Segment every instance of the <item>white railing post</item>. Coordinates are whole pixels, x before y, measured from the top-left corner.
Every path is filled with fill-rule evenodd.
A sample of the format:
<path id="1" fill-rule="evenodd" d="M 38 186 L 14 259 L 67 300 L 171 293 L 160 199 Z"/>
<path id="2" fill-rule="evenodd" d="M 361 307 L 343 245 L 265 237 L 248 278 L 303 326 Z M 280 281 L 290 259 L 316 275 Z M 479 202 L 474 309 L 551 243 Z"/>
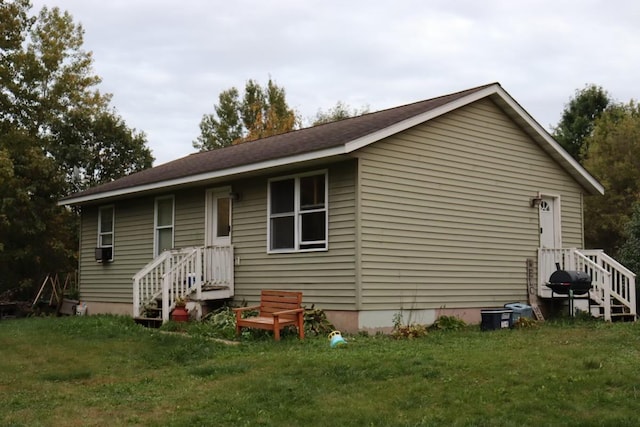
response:
<path id="1" fill-rule="evenodd" d="M 166 272 L 163 276 L 162 285 L 162 317 L 163 323 L 169 320 L 169 311 L 170 307 L 169 296 L 169 291 L 171 276 L 171 272 Z"/>
<path id="2" fill-rule="evenodd" d="M 604 284 L 603 288 L 604 288 L 603 296 L 604 300 L 604 321 L 611 321 L 611 274 L 605 275 L 603 274 L 602 276 Z"/>
<path id="3" fill-rule="evenodd" d="M 231 295 L 234 295 L 234 249 L 232 245 L 226 248 L 227 257 L 226 255 L 228 274 L 227 278 L 228 282 L 228 286 L 231 292 Z"/>
<path id="4" fill-rule="evenodd" d="M 134 277 L 133 296 L 133 317 L 135 318 L 140 317 L 140 311 L 141 306 L 140 301 L 140 278 L 136 277 Z"/>
<path id="5" fill-rule="evenodd" d="M 631 311 L 637 318 L 637 312 L 636 295 L 635 276 L 630 278 L 629 283 L 629 297 L 631 304 Z"/>
<path id="6" fill-rule="evenodd" d="M 199 302 L 202 298 L 202 281 L 204 277 L 203 262 L 203 257 L 206 249 L 202 248 L 198 248 L 196 253 L 195 268 L 195 273 L 196 295 Z"/>

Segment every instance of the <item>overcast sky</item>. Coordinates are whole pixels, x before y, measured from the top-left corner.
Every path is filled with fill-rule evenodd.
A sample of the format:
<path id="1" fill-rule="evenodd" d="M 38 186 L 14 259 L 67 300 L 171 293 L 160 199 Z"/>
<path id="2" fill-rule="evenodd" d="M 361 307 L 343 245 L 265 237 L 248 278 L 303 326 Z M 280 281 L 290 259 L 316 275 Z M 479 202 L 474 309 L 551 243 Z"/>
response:
<path id="1" fill-rule="evenodd" d="M 34 13 L 44 5 L 68 10 L 85 29 L 85 49 L 94 52 L 95 73 L 104 79 L 99 90 L 113 94 L 112 103 L 130 127 L 146 132 L 157 165 L 194 152 L 192 142 L 198 135 L 201 115 L 212 112 L 220 92 L 234 86 L 242 90 L 248 78 L 265 85 L 271 76 L 279 86 L 285 87 L 289 104 L 308 122 L 320 109 L 327 110 L 340 100 L 357 109 L 367 105 L 372 112 L 497 81 L 546 129 L 558 123 L 564 106 L 576 90 L 592 82 L 605 88 L 616 101 L 640 100 L 640 1 L 594 0 L 434 0 L 396 1 L 214 0 L 117 0 L 99 1 L 77 0 L 32 0 Z"/>

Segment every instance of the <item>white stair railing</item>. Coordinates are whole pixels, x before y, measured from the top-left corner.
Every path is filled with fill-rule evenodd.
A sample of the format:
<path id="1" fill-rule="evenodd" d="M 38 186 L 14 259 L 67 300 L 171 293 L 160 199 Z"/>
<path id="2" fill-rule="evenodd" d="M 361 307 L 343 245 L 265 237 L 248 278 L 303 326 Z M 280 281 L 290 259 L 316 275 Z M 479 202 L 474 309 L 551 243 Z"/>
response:
<path id="1" fill-rule="evenodd" d="M 232 296 L 234 291 L 234 259 L 232 246 L 211 246 L 209 247 L 192 247 L 166 251 L 154 259 L 136 274 L 133 279 L 133 317 L 141 317 L 145 306 L 158 298 L 162 297 L 162 318 L 165 323 L 169 318 L 169 312 L 174 308 L 176 299 L 195 294 L 196 299 L 201 300 L 203 283 L 227 288 L 226 295 Z"/>
<path id="2" fill-rule="evenodd" d="M 206 246 L 203 251 L 204 283 L 215 286 L 222 286 L 227 287 L 232 296 L 234 293 L 234 251 L 233 246 Z"/>
<path id="3" fill-rule="evenodd" d="M 576 249 L 573 253 L 572 264 L 569 269 L 588 272 L 592 279 L 592 287 L 589 293 L 590 298 L 598 304 L 603 310 L 603 317 L 605 321 L 611 321 L 611 274 L 578 251 Z"/>
<path id="4" fill-rule="evenodd" d="M 133 318 L 140 317 L 143 311 L 144 305 L 148 303 L 162 293 L 162 281 L 167 265 L 166 261 L 171 257 L 171 251 L 166 251 L 150 262 L 133 277 Z"/>
<path id="5" fill-rule="evenodd" d="M 635 287 L 635 275 L 601 250 L 579 250 L 575 248 L 549 249 L 542 248 L 538 250 L 538 295 L 542 297 L 551 297 L 551 292 L 545 285 L 558 264 L 563 269 L 584 271 L 590 274 L 593 288 L 589 291 L 591 299 L 603 308 L 603 316 L 605 320 L 611 320 L 611 299 L 613 298 L 619 303 L 626 307 L 629 315 L 636 316 Z"/>
<path id="6" fill-rule="evenodd" d="M 185 248 L 179 249 L 163 251 L 160 255 L 150 262 L 133 277 L 133 317 L 141 317 L 145 306 L 163 294 L 163 285 L 168 272 L 170 272 L 174 266 L 178 265 L 183 258 L 194 252 L 198 248 Z"/>
<path id="7" fill-rule="evenodd" d="M 162 317 L 163 323 L 169 320 L 170 311 L 174 308 L 177 299 L 185 297 L 195 290 L 201 288 L 202 274 L 202 248 L 197 247 L 195 248 L 189 248 L 181 253 L 179 259 L 175 257 L 173 266 L 163 275 L 162 298 Z"/>
<path id="8" fill-rule="evenodd" d="M 583 255 L 587 257 L 610 274 L 611 296 L 627 308 L 630 315 L 637 316 L 635 279 L 636 275 L 631 271 L 601 250 L 579 250 Z"/>

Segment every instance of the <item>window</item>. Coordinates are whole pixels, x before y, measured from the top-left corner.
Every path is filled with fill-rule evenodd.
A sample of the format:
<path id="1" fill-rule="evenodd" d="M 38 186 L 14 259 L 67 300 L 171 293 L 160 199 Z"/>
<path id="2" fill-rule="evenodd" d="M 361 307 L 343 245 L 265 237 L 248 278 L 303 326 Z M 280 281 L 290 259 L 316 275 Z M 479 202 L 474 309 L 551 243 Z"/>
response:
<path id="1" fill-rule="evenodd" d="M 297 251 L 326 250 L 328 246 L 327 237 L 328 232 L 327 209 L 327 172 L 316 173 L 283 178 L 274 179 L 269 182 L 269 220 L 268 229 L 269 251 Z"/>
<path id="2" fill-rule="evenodd" d="M 173 249 L 174 243 L 174 200 L 173 196 L 157 198 L 155 202 L 155 240 L 154 244 L 155 248 L 154 252 L 157 257 L 162 251 Z"/>
<path id="3" fill-rule="evenodd" d="M 114 206 L 104 206 L 99 208 L 98 215 L 98 237 L 97 248 L 112 248 L 110 260 L 114 259 L 113 258 L 114 234 Z"/>

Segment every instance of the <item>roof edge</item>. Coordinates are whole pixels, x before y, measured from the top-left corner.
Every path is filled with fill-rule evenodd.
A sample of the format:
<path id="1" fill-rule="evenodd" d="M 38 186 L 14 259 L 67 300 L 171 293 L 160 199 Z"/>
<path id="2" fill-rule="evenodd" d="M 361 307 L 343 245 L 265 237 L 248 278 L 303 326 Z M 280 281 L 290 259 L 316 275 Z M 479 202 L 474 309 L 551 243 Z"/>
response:
<path id="1" fill-rule="evenodd" d="M 464 96 L 460 98 L 428 111 L 417 115 L 378 131 L 352 141 L 345 143 L 345 151 L 348 153 L 355 151 L 380 140 L 418 125 L 438 117 L 491 95 L 495 93 L 497 88 L 501 88 L 498 83 L 494 83 L 482 89 Z"/>
<path id="2" fill-rule="evenodd" d="M 275 159 L 206 173 L 194 175 L 132 187 L 83 196 L 77 197 L 70 197 L 62 199 L 57 204 L 61 206 L 68 205 L 76 205 L 84 203 L 109 199 L 116 197 L 131 195 L 138 193 L 187 184 L 207 181 L 234 175 L 268 169 L 280 166 L 288 165 L 331 157 L 339 155 L 345 154 L 344 145 L 323 150 Z"/>

